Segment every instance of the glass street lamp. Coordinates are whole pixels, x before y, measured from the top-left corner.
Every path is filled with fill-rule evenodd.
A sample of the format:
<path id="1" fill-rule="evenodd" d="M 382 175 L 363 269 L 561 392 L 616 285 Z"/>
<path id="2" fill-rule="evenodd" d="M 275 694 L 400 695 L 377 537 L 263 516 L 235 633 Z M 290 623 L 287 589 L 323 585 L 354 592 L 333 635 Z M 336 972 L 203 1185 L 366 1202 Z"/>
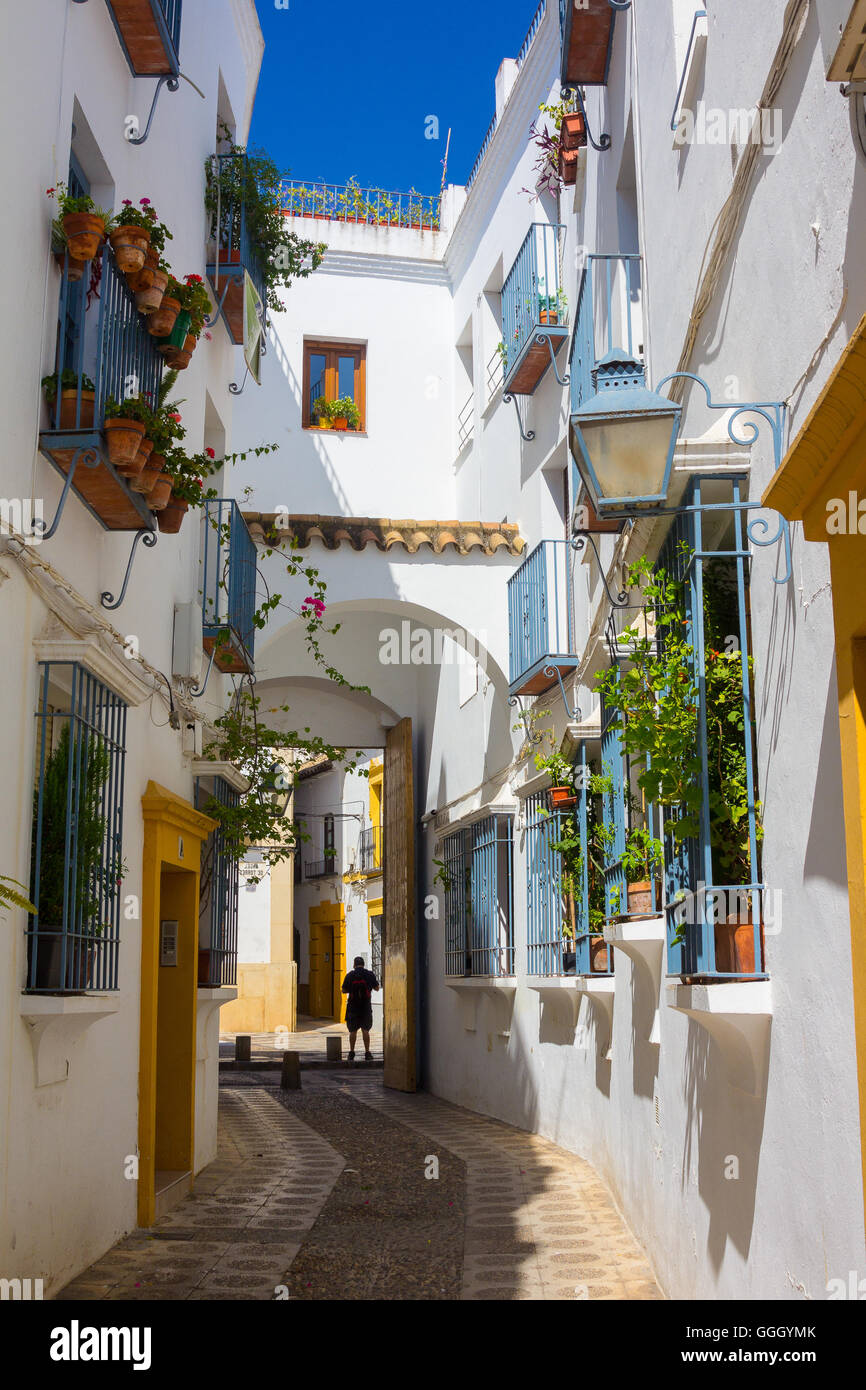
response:
<path id="1" fill-rule="evenodd" d="M 281 818 L 285 816 L 292 793 L 292 782 L 282 765 L 278 762 L 274 762 L 269 769 L 261 789 L 261 799 L 273 810 L 277 817 Z"/>
<path id="2" fill-rule="evenodd" d="M 667 499 L 675 447 L 679 433 L 682 407 L 645 387 L 645 368 L 622 349 L 614 349 L 600 360 L 593 372 L 595 391 L 571 416 L 572 451 L 595 510 L 600 517 L 615 511 L 632 513 L 663 506 Z"/>

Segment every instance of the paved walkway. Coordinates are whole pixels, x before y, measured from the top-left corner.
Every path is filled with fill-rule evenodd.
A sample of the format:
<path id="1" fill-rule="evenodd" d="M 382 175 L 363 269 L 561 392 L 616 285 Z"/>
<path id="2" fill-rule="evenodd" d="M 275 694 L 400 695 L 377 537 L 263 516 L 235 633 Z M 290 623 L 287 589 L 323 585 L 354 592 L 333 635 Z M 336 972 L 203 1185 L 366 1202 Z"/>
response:
<path id="1" fill-rule="evenodd" d="M 302 1299 L 494 1300 L 657 1299 L 662 1297 L 645 1258 L 619 1216 L 600 1179 L 588 1164 L 545 1140 L 422 1094 L 407 1096 L 384 1090 L 379 1074 L 351 1072 L 305 1073 L 302 1092 L 284 1092 L 262 1081 L 262 1073 L 231 1073 L 222 1079 L 219 1159 L 196 1179 L 195 1192 L 150 1231 L 138 1231 L 122 1241 L 58 1295 L 61 1300 L 245 1300 Z"/>
<path id="2" fill-rule="evenodd" d="M 284 1050 L 298 1052 L 302 1063 L 324 1061 L 326 1056 L 326 1037 L 337 1036 L 343 1040 L 343 1058 L 348 1054 L 348 1033 L 344 1023 L 302 1017 L 298 1018 L 297 1032 L 251 1034 L 251 1059 L 257 1061 L 277 1061 Z M 220 1033 L 220 1058 L 226 1060 L 234 1058 L 236 1033 Z M 382 1031 L 381 1027 L 371 1030 L 371 1050 L 375 1059 L 380 1062 L 383 1057 Z M 363 1058 L 363 1040 L 359 1034 L 357 1041 L 357 1057 Z"/>

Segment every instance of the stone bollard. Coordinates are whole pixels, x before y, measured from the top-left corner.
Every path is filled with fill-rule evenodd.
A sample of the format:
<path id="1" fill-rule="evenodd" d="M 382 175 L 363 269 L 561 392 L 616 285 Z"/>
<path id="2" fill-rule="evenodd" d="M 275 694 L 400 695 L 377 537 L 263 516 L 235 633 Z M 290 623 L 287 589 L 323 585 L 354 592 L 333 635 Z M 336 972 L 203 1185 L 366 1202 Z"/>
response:
<path id="1" fill-rule="evenodd" d="M 342 1038 L 338 1035 L 334 1036 L 328 1035 L 326 1038 L 326 1053 L 328 1062 L 340 1062 L 342 1059 Z"/>
<path id="2" fill-rule="evenodd" d="M 251 1060 L 251 1035 L 237 1035 L 235 1041 L 235 1060 L 241 1062 L 247 1062 Z"/>
<path id="3" fill-rule="evenodd" d="M 300 1053 L 287 1051 L 283 1053 L 281 1080 L 280 1085 L 282 1090 L 290 1090 L 301 1089 L 300 1060 Z"/>

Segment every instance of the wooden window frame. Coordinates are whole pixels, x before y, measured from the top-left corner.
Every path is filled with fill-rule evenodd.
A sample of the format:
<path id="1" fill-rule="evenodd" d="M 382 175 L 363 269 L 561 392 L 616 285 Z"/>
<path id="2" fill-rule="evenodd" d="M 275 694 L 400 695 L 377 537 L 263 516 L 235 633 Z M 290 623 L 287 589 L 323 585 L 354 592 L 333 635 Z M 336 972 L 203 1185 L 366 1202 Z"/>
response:
<path id="1" fill-rule="evenodd" d="M 355 399 L 361 415 L 361 422 L 358 429 L 344 432 L 357 435 L 366 433 L 367 422 L 366 411 L 366 344 L 354 342 L 324 342 L 316 340 L 304 340 L 302 415 L 303 428 L 326 432 L 334 432 L 331 426 L 313 424 L 311 412 L 311 358 L 313 354 L 320 354 L 326 357 L 325 380 L 325 398 L 330 401 L 338 399 L 338 357 L 352 355 L 356 356 L 355 377 Z"/>

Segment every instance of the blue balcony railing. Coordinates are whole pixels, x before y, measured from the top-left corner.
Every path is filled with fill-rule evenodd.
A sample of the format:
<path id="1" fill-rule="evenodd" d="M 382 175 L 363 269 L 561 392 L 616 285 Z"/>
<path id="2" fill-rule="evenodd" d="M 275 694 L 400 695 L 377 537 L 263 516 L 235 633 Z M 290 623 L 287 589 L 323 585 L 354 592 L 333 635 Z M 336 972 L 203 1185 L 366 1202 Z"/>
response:
<path id="1" fill-rule="evenodd" d="M 532 224 L 504 285 L 502 293 L 503 339 L 506 353 L 504 389 L 523 394 L 532 394 L 567 336 L 568 306 L 560 275 L 560 256 L 563 227 L 557 224 Z"/>
<path id="2" fill-rule="evenodd" d="M 440 226 L 440 195 L 423 195 L 413 189 L 408 192 L 387 191 L 375 186 L 363 187 L 356 183 L 341 185 L 315 181 L 286 180 L 282 185 L 280 197 L 284 213 L 294 217 L 323 219 L 364 225 L 397 227 L 421 230 L 438 230 Z"/>
<path id="3" fill-rule="evenodd" d="M 508 589 L 510 662 L 509 677 L 511 694 L 539 694 L 557 684 L 556 670 L 565 675 L 579 663 L 574 648 L 575 626 L 574 622 L 572 560 L 574 553 L 567 541 L 546 540 L 535 548 L 509 581 Z M 548 667 L 554 669 L 554 675 L 544 674 Z"/>
<path id="4" fill-rule="evenodd" d="M 205 503 L 202 554 L 202 580 L 204 645 L 221 671 L 252 672 L 254 663 L 257 562 L 256 547 L 238 506 L 234 500 L 212 499 Z"/>
<path id="5" fill-rule="evenodd" d="M 593 372 L 600 360 L 615 349 L 621 349 L 640 362 L 644 357 L 643 322 L 641 288 L 641 257 L 637 254 L 591 254 L 581 275 L 570 362 L 572 414 L 594 392 Z"/>
<path id="6" fill-rule="evenodd" d="M 64 262 L 59 301 L 55 370 L 62 385 L 62 373 L 72 373 L 69 390 L 59 390 L 50 410 L 49 428 L 40 434 L 40 449 L 70 484 L 94 516 L 108 529 L 127 530 L 153 529 L 153 517 L 143 497 L 131 490 L 126 480 L 109 462 L 102 435 L 107 399 L 121 400 L 141 394 L 156 402 L 164 364 L 109 245 L 105 244 L 97 259 L 86 264 L 79 280 L 70 279 L 70 270 L 81 274 L 81 266 L 72 266 L 67 255 Z M 93 270 L 99 270 L 98 284 Z M 63 499 L 56 520 L 62 513 Z"/>
<path id="7" fill-rule="evenodd" d="M 207 197 L 210 220 L 207 274 L 232 341 L 239 345 L 245 342 L 244 312 L 244 277 L 247 272 L 260 299 L 266 302 L 267 290 L 264 266 L 254 240 L 254 228 L 249 224 L 247 191 L 253 177 L 248 157 L 244 152 L 232 152 L 214 156 L 217 179 L 210 180 Z M 259 193 L 273 198 L 276 205 L 280 195 L 279 188 L 260 188 Z"/>
<path id="8" fill-rule="evenodd" d="M 178 75 L 182 12 L 182 0 L 123 0 L 122 4 L 106 0 L 122 48 L 132 73 L 136 76 Z"/>
<path id="9" fill-rule="evenodd" d="M 372 826 L 361 830 L 359 845 L 359 863 L 360 871 L 366 873 L 373 873 L 382 869 L 383 835 L 382 826 Z"/>

